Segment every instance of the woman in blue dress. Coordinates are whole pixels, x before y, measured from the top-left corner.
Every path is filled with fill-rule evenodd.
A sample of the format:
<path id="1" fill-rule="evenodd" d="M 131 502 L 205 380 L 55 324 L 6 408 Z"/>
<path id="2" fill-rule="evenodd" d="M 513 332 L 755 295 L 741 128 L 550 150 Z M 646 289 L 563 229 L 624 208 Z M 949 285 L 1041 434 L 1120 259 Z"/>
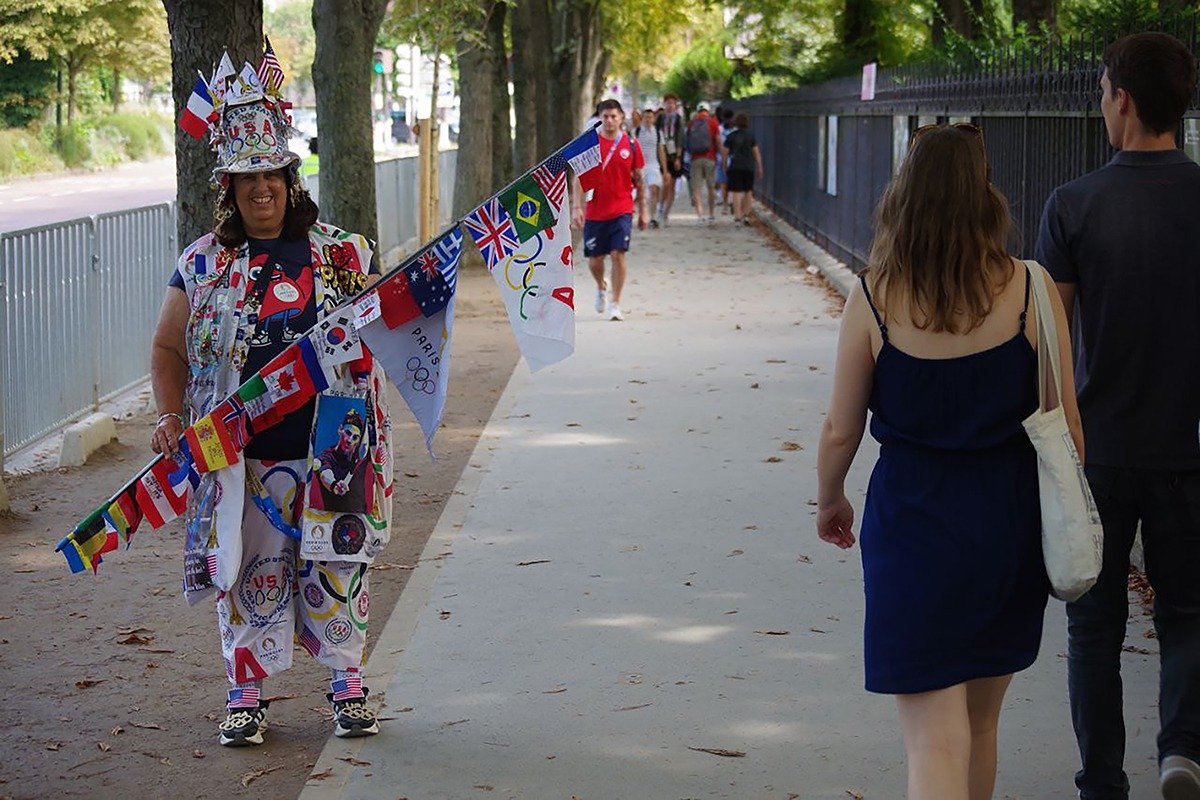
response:
<path id="1" fill-rule="evenodd" d="M 998 717 L 1011 676 L 1036 660 L 1049 587 L 1042 559 L 1036 456 L 1021 423 L 1038 406 L 1035 309 L 1029 304 L 1029 271 L 1005 252 L 1012 224 L 1004 198 L 989 181 L 981 130 L 969 125 L 918 128 L 902 167 L 882 198 L 868 268 L 846 302 L 839 340 L 834 388 L 818 454 L 818 535 L 843 549 L 854 545 L 853 513 L 843 482 L 863 436 L 868 408 L 872 412 L 871 433 L 880 443 L 880 454 L 869 483 L 861 530 L 866 605 L 864 655 L 867 691 L 896 695 L 907 755 L 909 800 L 986 800 L 995 786 Z M 1046 280 L 1055 309 L 1062 365 L 1064 411 L 1082 459 L 1083 443 L 1073 384 L 1065 313 L 1050 278 L 1039 268 L 1034 280 Z"/>

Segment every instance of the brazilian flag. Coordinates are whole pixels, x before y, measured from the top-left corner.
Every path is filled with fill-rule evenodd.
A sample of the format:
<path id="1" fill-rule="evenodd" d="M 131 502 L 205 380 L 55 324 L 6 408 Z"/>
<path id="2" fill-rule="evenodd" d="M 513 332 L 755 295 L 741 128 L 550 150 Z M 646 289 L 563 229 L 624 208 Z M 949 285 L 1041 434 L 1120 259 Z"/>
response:
<path id="1" fill-rule="evenodd" d="M 553 225 L 555 221 L 553 210 L 539 186 L 531 176 L 525 176 L 498 196 L 498 200 L 512 220 L 518 240 L 523 243 L 537 235 L 541 231 Z"/>

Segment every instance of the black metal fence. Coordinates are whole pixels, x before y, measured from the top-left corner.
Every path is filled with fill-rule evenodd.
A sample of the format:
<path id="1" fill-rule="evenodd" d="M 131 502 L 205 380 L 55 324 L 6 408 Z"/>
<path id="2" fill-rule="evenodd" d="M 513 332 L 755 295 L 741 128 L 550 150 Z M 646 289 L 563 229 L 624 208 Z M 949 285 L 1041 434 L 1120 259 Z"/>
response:
<path id="1" fill-rule="evenodd" d="M 966 67 L 924 65 L 879 70 L 874 100 L 860 100 L 860 78 L 845 78 L 781 93 L 750 98 L 731 104 L 748 115 L 764 159 L 765 178 L 757 187 L 757 196 L 783 218 L 856 270 L 865 265 L 871 242 L 873 210 L 906 151 L 911 132 L 922 123 L 969 121 L 982 128 L 993 181 L 1008 199 L 1017 230 L 1016 254 L 1031 258 L 1042 208 L 1053 188 L 1105 164 L 1112 155 L 1099 109 L 1100 57 L 1107 40 L 1097 37 L 1015 48 L 994 53 Z M 1200 90 L 1179 133 L 1180 145 L 1200 161 Z M 1170 30 L 1196 52 L 1197 32 L 1194 17 Z"/>

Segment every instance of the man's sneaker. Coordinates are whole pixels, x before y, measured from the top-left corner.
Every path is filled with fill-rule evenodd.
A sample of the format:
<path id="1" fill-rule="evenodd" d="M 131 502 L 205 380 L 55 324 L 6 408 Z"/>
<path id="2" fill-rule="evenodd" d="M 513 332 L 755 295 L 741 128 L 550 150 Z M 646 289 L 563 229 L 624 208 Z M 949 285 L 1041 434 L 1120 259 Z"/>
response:
<path id="1" fill-rule="evenodd" d="M 327 693 L 327 699 L 332 703 L 335 721 L 335 737 L 360 737 L 373 735 L 379 733 L 379 725 L 374 715 L 367 706 L 367 696 L 369 690 L 364 688 L 364 696 L 334 701 L 332 693 Z"/>
<path id="2" fill-rule="evenodd" d="M 606 310 L 608 305 L 606 289 L 597 289 L 595 304 L 596 313 L 603 314 Z"/>
<path id="3" fill-rule="evenodd" d="M 650 227 L 653 229 L 657 229 L 660 227 L 659 222 L 656 217 L 650 220 Z"/>
<path id="4" fill-rule="evenodd" d="M 609 317 L 611 321 L 623 321 L 623 316 L 622 311 L 618 305 L 614 303 L 610 306 Z"/>
<path id="5" fill-rule="evenodd" d="M 258 708 L 227 708 L 227 718 L 219 724 L 219 744 L 229 747 L 240 747 L 263 744 L 263 734 L 267 729 L 265 715 L 269 701 L 260 701 Z"/>
<path id="6" fill-rule="evenodd" d="M 1181 755 L 1172 755 L 1164 758 L 1160 767 L 1160 787 L 1164 800 L 1200 800 L 1200 764 L 1193 760 Z"/>

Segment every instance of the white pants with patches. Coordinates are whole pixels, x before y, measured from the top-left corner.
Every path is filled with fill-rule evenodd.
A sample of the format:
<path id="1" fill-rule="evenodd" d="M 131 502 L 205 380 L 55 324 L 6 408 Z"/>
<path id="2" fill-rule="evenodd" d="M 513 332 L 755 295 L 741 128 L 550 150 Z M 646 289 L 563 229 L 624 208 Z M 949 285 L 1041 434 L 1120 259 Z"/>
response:
<path id="1" fill-rule="evenodd" d="M 360 668 L 363 659 L 369 610 L 368 563 L 299 560 L 299 541 L 284 534 L 252 500 L 248 490 L 243 517 L 243 554 L 237 584 L 228 592 L 218 592 L 216 606 L 227 676 L 233 685 L 251 683 L 286 670 L 292 665 L 294 635 L 296 642 L 321 664 L 333 669 Z M 304 459 L 274 462 L 246 459 L 246 467 L 259 477 L 284 521 L 291 525 L 299 519 L 303 501 Z"/>

